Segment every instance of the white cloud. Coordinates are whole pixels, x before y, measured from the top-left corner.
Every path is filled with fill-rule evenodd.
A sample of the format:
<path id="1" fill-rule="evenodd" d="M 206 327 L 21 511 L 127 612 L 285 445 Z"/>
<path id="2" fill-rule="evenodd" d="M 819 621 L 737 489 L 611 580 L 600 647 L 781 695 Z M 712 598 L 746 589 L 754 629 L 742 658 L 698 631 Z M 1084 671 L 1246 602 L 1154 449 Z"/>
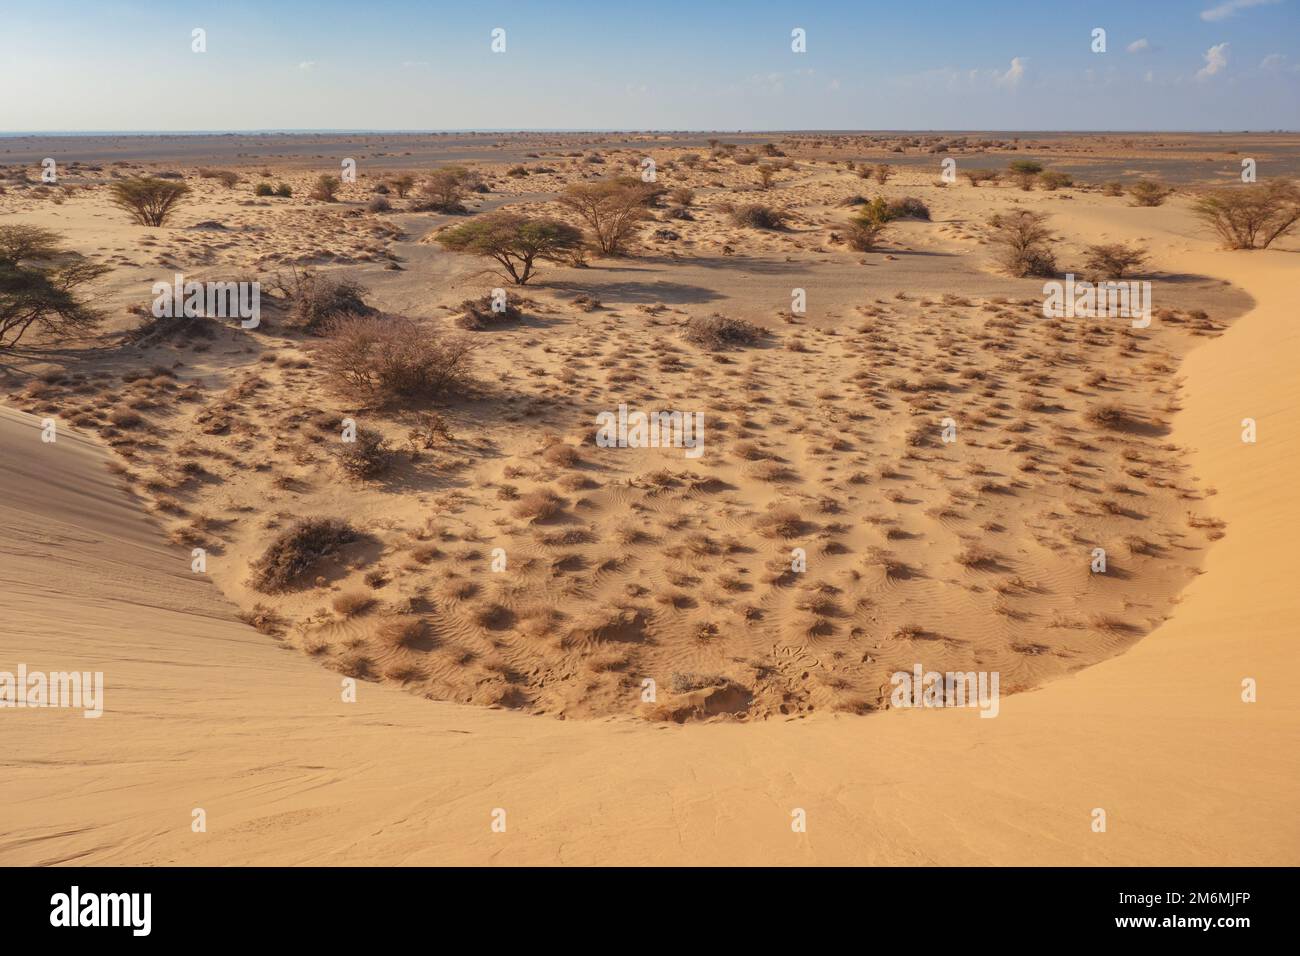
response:
<path id="1" fill-rule="evenodd" d="M 995 74 L 995 81 L 998 86 L 1014 89 L 1018 86 L 1025 73 L 1025 61 L 1019 57 L 1014 57 L 1009 67 L 1004 73 Z"/>
<path id="2" fill-rule="evenodd" d="M 1287 54 L 1274 53 L 1264 56 L 1259 65 L 1259 70 L 1270 72 L 1300 72 L 1300 64 L 1291 64 Z"/>
<path id="3" fill-rule="evenodd" d="M 1225 0 L 1225 2 L 1204 11 L 1199 15 L 1202 20 L 1208 22 L 1217 22 L 1235 15 L 1238 11 L 1258 6 L 1275 4 L 1281 0 Z"/>
<path id="4" fill-rule="evenodd" d="M 1224 42 L 1210 47 L 1204 55 L 1205 66 L 1196 72 L 1196 78 L 1200 80 L 1207 79 L 1219 73 L 1227 66 L 1228 60 L 1227 53 L 1228 43 Z"/>
<path id="5" fill-rule="evenodd" d="M 1151 47 L 1149 42 L 1145 37 L 1131 42 L 1126 48 L 1128 54 L 1136 54 L 1150 51 Z"/>
<path id="6" fill-rule="evenodd" d="M 314 70 L 317 65 L 316 61 L 303 61 L 298 64 L 298 69 L 302 71 L 307 72 Z"/>

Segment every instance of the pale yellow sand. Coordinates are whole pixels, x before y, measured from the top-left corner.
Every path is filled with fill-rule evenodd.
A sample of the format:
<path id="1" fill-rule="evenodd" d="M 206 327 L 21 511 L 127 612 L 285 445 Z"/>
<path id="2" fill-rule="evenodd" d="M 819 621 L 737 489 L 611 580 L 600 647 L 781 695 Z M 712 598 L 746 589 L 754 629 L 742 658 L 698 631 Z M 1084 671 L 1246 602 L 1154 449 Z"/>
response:
<path id="1" fill-rule="evenodd" d="M 1293 424 L 1300 350 L 1291 301 L 1293 252 L 1212 252 L 1179 209 L 1074 211 L 1072 237 L 1148 235 L 1183 251 L 1164 268 L 1228 278 L 1255 297 L 1256 308 L 1187 359 L 1184 411 L 1175 418 L 1173 440 L 1193 447 L 1192 471 L 1218 491 L 1214 511 L 1229 527 L 1168 621 L 1123 655 L 1003 702 L 999 719 L 981 721 L 974 711 L 920 712 L 741 725 L 659 727 L 626 721 L 564 722 L 422 700 L 385 686 L 362 684 L 357 705 L 339 702 L 339 678 L 234 621 L 224 599 L 180 569 L 155 530 L 112 485 L 97 448 L 72 436 L 61 437 L 54 467 L 31 419 L 5 412 L 0 430 L 0 539 L 7 595 L 0 631 L 1 666 L 104 669 L 108 712 L 99 721 L 53 711 L 7 711 L 0 718 L 4 812 L 0 817 L 0 863 L 793 863 L 1204 864 L 1300 862 L 1300 827 L 1293 814 L 1300 719 L 1292 673 L 1297 605 L 1289 560 L 1300 528 L 1290 502 L 1299 453 Z M 1260 443 L 1242 445 L 1239 421 L 1248 415 L 1259 421 Z M 1259 703 L 1242 704 L 1239 685 L 1246 676 L 1259 681 Z M 208 833 L 189 832 L 194 807 L 207 810 Z M 791 833 L 791 809 L 807 810 L 808 833 Z M 1107 810 L 1108 832 L 1090 832 L 1090 812 Z M 506 809 L 508 833 L 491 833 L 491 812 Z"/>

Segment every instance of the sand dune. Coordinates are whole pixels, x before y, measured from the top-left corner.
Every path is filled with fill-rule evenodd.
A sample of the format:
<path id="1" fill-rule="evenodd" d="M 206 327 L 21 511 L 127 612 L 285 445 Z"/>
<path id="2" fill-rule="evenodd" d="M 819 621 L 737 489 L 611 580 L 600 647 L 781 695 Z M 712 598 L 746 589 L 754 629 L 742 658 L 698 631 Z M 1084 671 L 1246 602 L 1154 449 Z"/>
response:
<path id="1" fill-rule="evenodd" d="M 1188 462 L 1227 528 L 1165 621 L 1124 653 L 1003 701 L 998 719 L 982 720 L 975 711 L 927 711 L 678 727 L 623 719 L 561 721 L 419 698 L 382 684 L 362 683 L 357 703 L 342 703 L 339 677 L 243 625 L 215 587 L 189 573 L 186 550 L 173 547 L 114 481 L 99 446 L 65 431 L 54 446 L 40 443 L 37 419 L 7 410 L 0 421 L 0 542 L 7 592 L 0 665 L 104 670 L 107 713 L 97 721 L 73 712 L 11 711 L 0 722 L 6 811 L 0 823 L 0 863 L 445 863 L 1294 864 L 1300 860 L 1300 829 L 1293 812 L 1300 710 L 1290 675 L 1297 604 L 1287 558 L 1297 533 L 1295 508 L 1284 508 L 1300 454 L 1289 413 L 1297 406 L 1299 342 L 1290 304 L 1294 252 L 1221 253 L 1195 237 L 1184 212 L 1092 206 L 1071 210 L 1071 233 L 1079 239 L 1149 237 L 1162 252 L 1164 269 L 1228 279 L 1251 295 L 1255 305 L 1220 336 L 1189 352 L 1179 370 L 1185 381 L 1170 440 L 1191 449 Z M 1258 419 L 1260 442 L 1241 443 L 1240 420 Z M 1241 703 L 1242 678 L 1258 681 L 1259 703 Z M 1093 808 L 1107 810 L 1107 833 L 1090 831 Z M 191 833 L 192 809 L 207 811 L 207 833 Z M 808 812 L 807 833 L 790 831 L 794 808 Z M 507 833 L 490 829 L 494 808 L 507 810 Z"/>

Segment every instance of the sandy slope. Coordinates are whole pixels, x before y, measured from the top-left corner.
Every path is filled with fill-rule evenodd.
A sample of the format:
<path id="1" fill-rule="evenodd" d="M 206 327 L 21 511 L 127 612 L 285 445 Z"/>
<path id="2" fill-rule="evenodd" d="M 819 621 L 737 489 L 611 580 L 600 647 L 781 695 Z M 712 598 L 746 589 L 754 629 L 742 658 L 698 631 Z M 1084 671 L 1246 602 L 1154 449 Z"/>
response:
<path id="1" fill-rule="evenodd" d="M 1300 827 L 1294 813 L 1299 712 L 1290 674 L 1297 606 L 1289 559 L 1298 513 L 1287 505 L 1300 452 L 1288 414 L 1297 407 L 1299 344 L 1289 297 L 1294 253 L 1223 253 L 1174 235 L 1185 270 L 1229 278 L 1255 296 L 1257 307 L 1222 337 L 1192 353 L 1174 439 L 1194 448 L 1193 470 L 1218 493 L 1215 504 L 1228 529 L 1169 621 L 1125 654 L 1004 703 L 998 720 L 979 720 L 974 711 L 919 712 L 740 725 L 653 727 L 627 721 L 566 722 L 421 700 L 383 686 L 362 684 L 356 705 L 339 701 L 339 678 L 236 622 L 231 609 L 113 486 L 98 448 L 65 434 L 55 446 L 41 445 L 33 419 L 6 411 L 0 421 L 0 553 L 4 555 L 5 615 L 0 624 L 0 667 L 105 669 L 108 711 L 99 721 L 57 711 L 5 711 L 0 719 L 4 813 L 0 814 L 0 863 L 951 863 L 1300 863 Z M 1137 211 L 1079 212 L 1078 232 L 1120 238 L 1153 232 Z M 1245 415 L 1259 420 L 1260 443 L 1242 445 L 1238 425 Z M 1239 702 L 1243 677 L 1259 681 L 1259 703 Z M 491 833 L 490 813 L 499 806 L 508 811 L 508 833 Z M 207 810 L 209 833 L 190 833 L 193 807 Z M 808 833 L 791 833 L 790 810 L 808 811 Z M 1094 807 L 1108 811 L 1108 833 L 1089 831 Z"/>

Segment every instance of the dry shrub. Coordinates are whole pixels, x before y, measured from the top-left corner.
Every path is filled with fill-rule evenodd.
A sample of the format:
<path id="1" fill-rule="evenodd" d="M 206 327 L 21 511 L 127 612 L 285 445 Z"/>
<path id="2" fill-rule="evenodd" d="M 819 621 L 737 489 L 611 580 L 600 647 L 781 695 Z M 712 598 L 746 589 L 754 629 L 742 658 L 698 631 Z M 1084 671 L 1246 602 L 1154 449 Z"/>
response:
<path id="1" fill-rule="evenodd" d="M 351 477 L 364 480 L 378 477 L 386 472 L 390 467 L 392 454 L 383 435 L 373 429 L 359 428 L 356 432 L 354 441 L 346 441 L 340 442 L 336 456 L 341 468 Z"/>
<path id="2" fill-rule="evenodd" d="M 252 566 L 253 573 L 252 584 L 256 590 L 266 593 L 282 592 L 296 587 L 304 575 L 323 559 L 334 554 L 344 545 L 356 540 L 359 534 L 345 520 L 329 518 L 302 519 L 280 534 Z"/>
<path id="3" fill-rule="evenodd" d="M 348 592 L 338 596 L 333 600 L 332 605 L 334 611 L 344 617 L 350 618 L 363 613 L 375 605 L 375 598 L 363 592 Z"/>
<path id="4" fill-rule="evenodd" d="M 208 168 L 203 168 L 198 171 L 201 178 L 215 179 L 219 181 L 227 188 L 232 188 L 241 181 L 241 177 L 233 171 Z"/>
<path id="5" fill-rule="evenodd" d="M 767 331 L 749 321 L 726 317 L 718 314 L 706 317 L 693 317 L 684 325 L 684 335 L 688 342 L 703 348 L 714 350 L 736 346 L 750 346 L 761 342 L 767 335 Z"/>
<path id="6" fill-rule="evenodd" d="M 777 537 L 787 539 L 795 538 L 806 533 L 808 529 L 808 524 L 795 509 L 785 506 L 778 506 L 759 517 L 755 522 L 755 528 L 766 537 Z"/>
<path id="7" fill-rule="evenodd" d="M 405 198 L 415 184 L 416 180 L 414 175 L 410 174 L 399 174 L 388 179 L 386 185 L 400 198 Z"/>
<path id="8" fill-rule="evenodd" d="M 757 204 L 748 204 L 735 208 L 731 213 L 731 220 L 734 225 L 744 227 L 769 230 L 780 230 L 785 228 L 785 212 L 778 208 Z"/>
<path id="9" fill-rule="evenodd" d="M 506 300 L 500 309 L 494 309 L 494 301 L 492 295 L 486 295 L 476 299 L 466 299 L 460 305 L 461 313 L 453 322 L 459 328 L 469 330 L 484 330 L 503 323 L 519 321 L 523 316 L 522 310 L 512 301 Z"/>
<path id="10" fill-rule="evenodd" d="M 428 632 L 428 623 L 418 617 L 406 615 L 391 615 L 382 620 L 375 632 L 376 639 L 383 646 L 391 649 L 410 648 L 418 645 Z"/>
<path id="11" fill-rule="evenodd" d="M 956 562 L 967 569 L 986 569 L 996 566 L 998 559 L 995 553 L 979 545 L 969 545 L 961 550 L 955 557 Z"/>
<path id="12" fill-rule="evenodd" d="M 927 221 L 931 220 L 931 213 L 925 202 L 916 197 L 902 197 L 904 198 L 888 201 L 887 210 L 890 219 L 915 219 Z"/>
<path id="13" fill-rule="evenodd" d="M 413 207 L 416 211 L 433 211 L 449 214 L 461 214 L 467 211 L 463 201 L 466 194 L 480 182 L 477 174 L 462 166 L 449 166 L 434 171 L 420 186 L 421 198 Z"/>
<path id="14" fill-rule="evenodd" d="M 1108 402 L 1095 405 L 1089 408 L 1084 416 L 1085 420 L 1092 425 L 1113 430 L 1123 430 L 1134 424 L 1134 419 L 1123 405 L 1113 402 Z"/>
<path id="15" fill-rule="evenodd" d="M 470 355 L 475 347 L 466 336 L 444 335 L 396 316 L 345 316 L 328 324 L 325 339 L 317 349 L 317 361 L 341 390 L 384 403 L 417 398 L 435 398 L 463 389 L 471 382 Z"/>
<path id="16" fill-rule="evenodd" d="M 1085 251 L 1085 267 L 1097 278 L 1118 280 L 1142 267 L 1149 257 L 1146 252 L 1136 247 L 1130 247 L 1121 243 L 1089 245 Z"/>
<path id="17" fill-rule="evenodd" d="M 962 174 L 971 183 L 972 187 L 977 187 L 984 182 L 995 182 L 999 180 L 1000 174 L 997 170 L 980 168 L 982 169 L 965 170 Z"/>
<path id="18" fill-rule="evenodd" d="M 346 676 L 358 679 L 365 679 L 374 675 L 374 662 L 370 657 L 359 651 L 354 650 L 346 652 L 335 661 L 334 666 L 338 671 Z"/>
<path id="19" fill-rule="evenodd" d="M 368 315 L 375 312 L 365 301 L 366 288 L 347 278 L 332 278 L 308 271 L 294 272 L 290 280 L 277 279 L 277 283 L 291 301 L 289 313 L 289 324 L 304 331 L 316 333 L 332 320 L 345 315 Z"/>
<path id="20" fill-rule="evenodd" d="M 681 186 L 671 189 L 669 193 L 669 197 L 671 201 L 682 207 L 688 207 L 693 203 L 695 196 L 694 190 L 688 187 Z"/>
<path id="21" fill-rule="evenodd" d="M 549 489 L 541 489 L 522 495 L 514 509 L 514 516 L 536 522 L 543 522 L 556 517 L 561 513 L 565 503 L 564 499 Z"/>
<path id="22" fill-rule="evenodd" d="M 455 440 L 450 425 L 444 417 L 436 411 L 428 410 L 417 414 L 414 424 L 408 432 L 408 438 L 414 446 L 425 449 L 431 449 L 449 444 Z"/>
<path id="23" fill-rule="evenodd" d="M 1162 205 L 1172 190 L 1157 182 L 1150 180 L 1140 179 L 1128 188 L 1130 195 L 1134 201 L 1133 205 L 1148 207 L 1154 207 Z"/>
<path id="24" fill-rule="evenodd" d="M 1022 210 L 1009 213 L 994 215 L 988 221 L 988 239 L 999 248 L 998 261 L 1014 277 L 1049 277 L 1058 273 L 1055 257 L 1050 247 L 1051 233 L 1045 224 L 1047 218 L 1045 214 Z"/>
<path id="25" fill-rule="evenodd" d="M 272 636 L 277 636 L 283 633 L 287 625 L 283 618 L 273 609 L 259 602 L 254 604 L 251 610 L 242 611 L 237 614 L 238 619 L 261 633 Z"/>
<path id="26" fill-rule="evenodd" d="M 1041 173 L 1038 178 L 1039 183 L 1045 191 L 1054 191 L 1060 188 L 1066 188 L 1073 185 L 1073 180 L 1071 176 L 1062 172 L 1052 170 L 1048 170 Z"/>
<path id="27" fill-rule="evenodd" d="M 576 466 L 581 460 L 577 451 L 573 446 L 560 442 L 555 442 L 546 447 L 541 456 L 543 460 L 554 467 L 567 468 Z"/>
<path id="28" fill-rule="evenodd" d="M 309 198 L 324 202 L 332 202 L 336 201 L 337 192 L 341 185 L 340 179 L 331 175 L 322 174 L 317 179 L 309 194 Z"/>

